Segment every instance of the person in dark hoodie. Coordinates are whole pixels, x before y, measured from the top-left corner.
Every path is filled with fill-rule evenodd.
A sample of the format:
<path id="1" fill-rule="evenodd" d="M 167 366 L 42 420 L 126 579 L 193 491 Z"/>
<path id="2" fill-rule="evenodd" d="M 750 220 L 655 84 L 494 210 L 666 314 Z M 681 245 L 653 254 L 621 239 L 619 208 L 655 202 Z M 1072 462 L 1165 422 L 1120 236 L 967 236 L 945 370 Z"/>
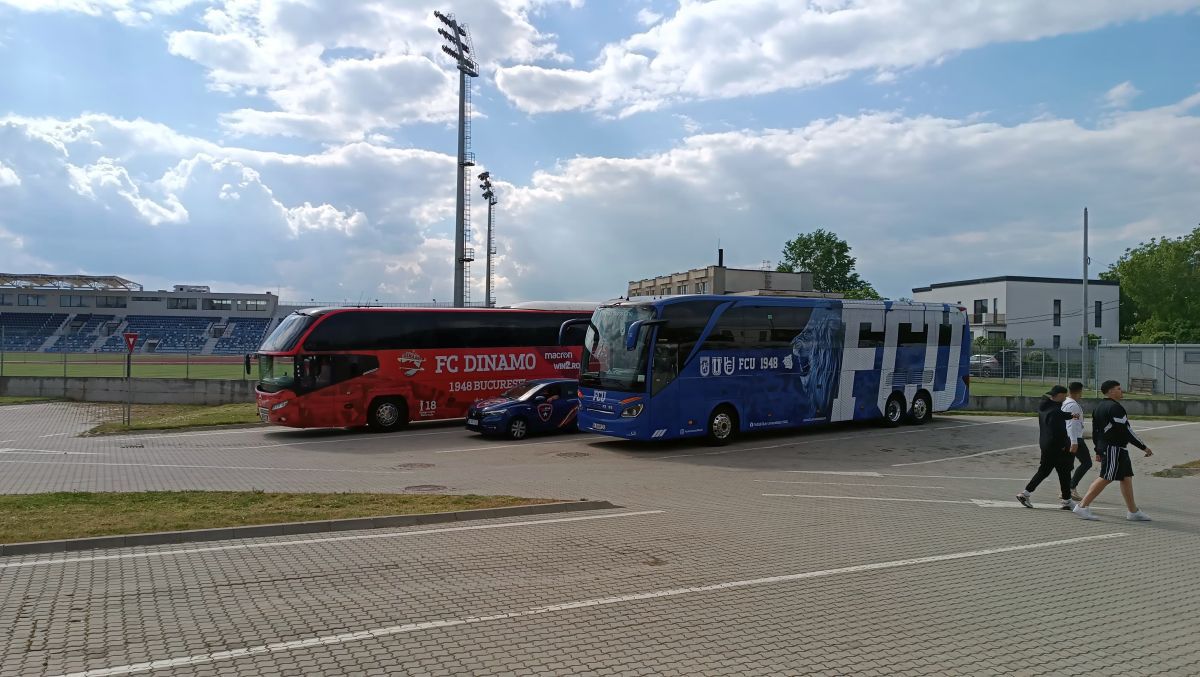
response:
<path id="1" fill-rule="evenodd" d="M 1132 481 L 1134 474 L 1127 446 L 1132 445 L 1142 449 L 1146 458 L 1152 456 L 1153 452 L 1134 432 L 1125 409 L 1120 402 L 1123 398 L 1123 389 L 1118 381 L 1108 380 L 1101 384 L 1101 391 L 1106 397 L 1096 408 L 1093 414 L 1093 442 L 1099 455 L 1103 449 L 1100 476 L 1094 480 L 1081 502 L 1072 511 L 1082 519 L 1089 520 L 1099 519 L 1091 512 L 1091 504 L 1110 483 L 1119 482 L 1122 497 L 1128 509 L 1126 519 L 1130 521 L 1151 521 L 1150 517 L 1138 508 L 1134 496 Z"/>
<path id="2" fill-rule="evenodd" d="M 1068 392 L 1067 388 L 1056 384 L 1043 398 L 1039 406 L 1039 445 L 1041 453 L 1041 460 L 1037 471 L 1024 490 L 1017 495 L 1017 500 L 1027 508 L 1033 508 L 1031 494 L 1052 471 L 1058 474 L 1061 493 L 1061 510 L 1072 510 L 1076 505 L 1071 496 L 1071 474 L 1075 457 L 1070 452 L 1070 441 L 1065 423 L 1078 415 L 1062 411 L 1062 404 Z"/>

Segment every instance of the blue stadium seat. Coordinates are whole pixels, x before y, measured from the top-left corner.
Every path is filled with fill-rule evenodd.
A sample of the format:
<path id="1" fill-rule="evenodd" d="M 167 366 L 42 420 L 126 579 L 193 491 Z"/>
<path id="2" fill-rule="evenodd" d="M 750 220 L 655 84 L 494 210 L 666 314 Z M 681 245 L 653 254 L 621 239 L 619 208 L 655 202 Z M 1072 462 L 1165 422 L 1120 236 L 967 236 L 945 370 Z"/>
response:
<path id="1" fill-rule="evenodd" d="M 57 332 L 67 318 L 68 314 L 34 313 L 0 313 L 0 325 L 3 329 L 0 333 L 5 351 L 18 352 L 32 352 L 39 351 L 44 343 Z"/>
<path id="2" fill-rule="evenodd" d="M 256 352 L 264 339 L 272 322 L 272 318 L 241 318 L 233 317 L 228 320 L 232 326 L 232 331 L 226 336 L 219 339 L 213 350 L 213 355 L 242 355 Z"/>

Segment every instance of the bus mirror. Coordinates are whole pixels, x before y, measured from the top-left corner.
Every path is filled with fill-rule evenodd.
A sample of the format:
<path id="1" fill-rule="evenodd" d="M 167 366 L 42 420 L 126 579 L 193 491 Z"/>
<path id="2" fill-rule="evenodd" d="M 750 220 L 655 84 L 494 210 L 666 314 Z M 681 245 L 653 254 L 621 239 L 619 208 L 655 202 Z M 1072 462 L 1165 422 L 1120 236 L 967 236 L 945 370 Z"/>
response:
<path id="1" fill-rule="evenodd" d="M 590 324 L 590 318 L 575 318 L 562 323 L 559 330 L 558 337 L 558 345 L 564 345 L 568 327 L 584 324 Z"/>
<path id="2" fill-rule="evenodd" d="M 631 351 L 636 348 L 640 332 L 643 327 L 650 327 L 665 324 L 667 320 L 660 319 L 656 320 L 638 320 L 629 325 L 626 335 L 626 350 Z"/>

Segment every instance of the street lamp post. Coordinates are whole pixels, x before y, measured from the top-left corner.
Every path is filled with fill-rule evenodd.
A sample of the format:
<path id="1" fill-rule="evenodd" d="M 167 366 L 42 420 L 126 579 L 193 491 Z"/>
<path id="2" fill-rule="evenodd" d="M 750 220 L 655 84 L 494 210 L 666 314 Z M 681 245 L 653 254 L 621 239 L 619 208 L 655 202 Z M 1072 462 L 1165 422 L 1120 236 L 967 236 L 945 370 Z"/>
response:
<path id="1" fill-rule="evenodd" d="M 498 201 L 490 181 L 490 172 L 485 171 L 477 175 L 481 182 L 480 187 L 483 192 L 483 197 L 488 201 L 488 220 L 486 238 L 486 271 L 485 294 L 485 307 L 494 307 L 493 288 L 493 258 L 495 253 L 494 236 L 494 210 Z"/>

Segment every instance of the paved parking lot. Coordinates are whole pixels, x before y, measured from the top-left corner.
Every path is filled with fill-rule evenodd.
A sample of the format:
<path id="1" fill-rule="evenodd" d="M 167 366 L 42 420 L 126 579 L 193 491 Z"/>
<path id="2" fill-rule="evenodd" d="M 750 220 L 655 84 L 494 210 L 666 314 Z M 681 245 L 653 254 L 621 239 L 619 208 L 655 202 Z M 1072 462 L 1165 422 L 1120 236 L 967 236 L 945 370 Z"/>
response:
<path id="1" fill-rule="evenodd" d="M 1012 497 L 1036 467 L 1034 418 L 944 417 L 927 426 L 889 430 L 861 425 L 750 437 L 719 450 L 692 444 L 640 445 L 584 435 L 537 438 L 521 443 L 480 439 L 452 425 L 418 427 L 392 435 L 253 429 L 87 438 L 73 436 L 89 426 L 87 408 L 58 403 L 0 408 L 0 492 L 209 488 L 324 491 L 447 491 L 611 500 L 621 509 L 410 528 L 0 559 L 0 674 L 60 675 L 391 674 L 1195 674 L 1200 673 L 1200 588 L 1195 581 L 1200 545 L 1200 478 L 1152 478 L 1145 473 L 1199 456 L 1197 425 L 1148 420 L 1139 426 L 1157 455 L 1135 463 L 1140 501 L 1155 522 L 1127 523 L 1114 487 L 1097 504 L 1101 522 L 1085 522 L 1057 509 L 1053 479 L 1034 495 L 1044 509 L 1023 510 Z"/>

